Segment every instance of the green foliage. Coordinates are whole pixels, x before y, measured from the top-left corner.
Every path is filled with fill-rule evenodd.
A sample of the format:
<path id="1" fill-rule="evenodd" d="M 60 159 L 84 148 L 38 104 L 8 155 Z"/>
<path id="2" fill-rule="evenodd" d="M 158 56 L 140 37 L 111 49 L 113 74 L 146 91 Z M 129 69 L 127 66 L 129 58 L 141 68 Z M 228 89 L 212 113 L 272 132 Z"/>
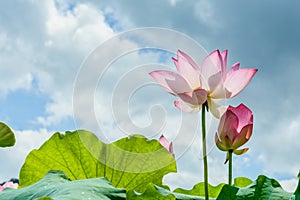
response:
<path id="1" fill-rule="evenodd" d="M 174 195 L 173 194 L 165 193 L 160 193 L 162 192 L 158 190 L 155 185 L 151 184 L 149 184 L 146 189 L 144 193 L 139 193 L 133 190 L 128 191 L 126 195 L 126 199 L 131 200 L 138 200 L 151 199 L 168 200 L 174 200 L 176 199 Z"/>
<path id="2" fill-rule="evenodd" d="M 155 199 L 164 200 L 204 200 L 204 197 L 197 196 L 188 194 L 173 192 L 165 188 L 161 187 L 151 184 L 150 183 L 147 187 L 146 191 L 144 193 L 140 193 L 133 191 L 132 190 L 127 192 L 127 194 L 126 199 L 133 200 Z"/>
<path id="3" fill-rule="evenodd" d="M 262 175 L 260 175 L 254 182 L 245 188 L 240 188 L 233 186 L 226 185 L 223 187 L 221 192 L 217 199 L 218 200 L 226 200 L 230 199 L 235 200 L 258 200 L 256 199 L 265 200 L 290 200 L 294 199 L 298 200 L 297 194 L 299 196 L 300 191 L 299 186 L 295 193 L 295 194 L 284 191 L 278 182 L 274 179 L 272 179 Z"/>
<path id="4" fill-rule="evenodd" d="M 73 199 L 122 199 L 137 200 L 148 199 L 171 200 L 189 200 L 193 199 L 200 200 L 204 200 L 204 183 L 198 183 L 191 190 L 187 190 L 179 188 L 172 191 L 166 186 L 162 185 L 163 176 L 168 173 L 176 171 L 176 165 L 173 156 L 155 140 L 151 140 L 139 135 L 135 135 L 121 139 L 110 144 L 106 144 L 101 141 L 93 134 L 87 131 L 80 130 L 75 132 L 56 133 L 37 150 L 34 150 L 28 155 L 20 173 L 20 189 L 16 190 L 12 189 L 5 189 L 0 195 L 0 199 L 33 199 L 40 200 Z M 254 182 L 244 177 L 239 177 L 234 180 L 234 185 L 230 186 L 223 183 L 216 186 L 209 185 L 209 195 L 211 200 L 254 200 L 258 199 L 263 200 L 275 200 L 279 199 L 286 200 L 300 200 L 300 183 L 294 193 L 285 192 L 276 180 L 260 175 Z M 50 170 L 56 170 L 49 173 Z M 300 172 L 298 176 L 300 180 Z"/>
<path id="5" fill-rule="evenodd" d="M 185 194 L 193 195 L 198 196 L 205 196 L 204 185 L 204 183 L 202 182 L 197 184 L 190 190 L 186 190 L 179 188 L 174 190 L 174 192 Z M 225 184 L 223 183 L 216 186 L 209 185 L 209 197 L 214 198 L 216 198 L 219 194 L 222 188 Z"/>
<path id="6" fill-rule="evenodd" d="M 234 179 L 234 184 L 232 185 L 240 188 L 241 188 L 249 186 L 251 184 L 252 184 L 253 181 L 245 177 L 238 177 Z"/>
<path id="7" fill-rule="evenodd" d="M 16 141 L 15 138 L 15 136 L 13 132 L 5 123 L 1 122 L 0 123 L 0 147 L 9 147 L 14 145 Z"/>
<path id="8" fill-rule="evenodd" d="M 166 188 L 161 187 L 151 184 L 148 185 L 147 188 L 144 193 L 139 193 L 132 190 L 127 192 L 127 199 L 132 199 L 137 200 L 148 199 L 175 200 L 193 200 L 191 199 L 200 200 L 204 200 L 204 183 L 202 182 L 197 184 L 190 190 L 187 190 L 179 188 L 175 189 L 173 192 Z M 227 185 L 223 183 L 216 186 L 209 185 L 209 196 L 211 200 L 216 199 L 220 193 L 224 185 Z M 235 186 L 240 187 L 244 187 L 249 185 L 253 182 L 249 179 L 244 177 L 237 177 L 234 182 Z"/>
<path id="9" fill-rule="evenodd" d="M 0 193 L 0 199 L 11 200 L 25 199 L 28 200 L 52 200 L 85 199 L 102 200 L 109 199 L 120 200 L 124 199 L 133 200 L 156 199 L 163 200 L 204 200 L 203 196 L 196 195 L 198 189 L 202 190 L 203 183 L 196 184 L 192 190 L 175 189 L 175 191 L 171 191 L 166 187 L 159 186 L 149 183 L 146 187 L 143 193 L 137 192 L 133 190 L 126 191 L 125 189 L 116 188 L 111 185 L 107 179 L 103 178 L 95 178 L 71 181 L 66 174 L 60 171 L 51 171 L 42 179 L 34 184 L 17 190 L 8 188 Z M 210 200 L 258 200 L 256 199 L 265 200 L 293 200 L 299 200 L 300 189 L 300 183 L 294 194 L 286 192 L 282 189 L 277 181 L 261 175 L 258 179 L 248 186 L 243 188 L 221 184 L 215 187 L 210 186 L 210 192 L 219 190 L 219 188 L 223 186 L 221 192 L 217 198 L 210 196 Z M 249 179 L 243 178 L 238 178 L 237 182 L 242 182 L 249 181 Z"/>
<path id="10" fill-rule="evenodd" d="M 51 171 L 42 179 L 34 184 L 17 190 L 13 189 L 6 189 L 2 192 L 0 192 L 0 199 L 11 200 L 68 200 L 72 199 L 75 200 L 79 199 L 108 200 L 112 199 L 117 200 L 121 200 L 126 198 L 126 191 L 123 189 L 119 189 L 115 188 L 109 183 L 107 179 L 103 178 L 96 178 L 83 180 L 71 181 L 69 179 L 63 172 L 59 171 Z"/>
<path id="11" fill-rule="evenodd" d="M 129 190 L 133 189 L 140 192 L 144 191 L 149 183 L 161 185 L 163 176 L 168 173 L 176 171 L 176 164 L 172 155 L 164 148 L 160 144 L 157 140 L 149 140 L 142 136 L 136 135 L 124 138 L 110 144 L 106 144 L 102 142 L 93 134 L 87 131 L 80 130 L 75 132 L 56 133 L 37 150 L 33 150 L 27 157 L 20 173 L 20 187 L 24 187 L 32 184 L 44 177 L 47 172 L 51 170 L 59 170 L 64 171 L 71 180 L 78 180 L 99 177 L 105 177 L 111 182 L 113 186 Z"/>

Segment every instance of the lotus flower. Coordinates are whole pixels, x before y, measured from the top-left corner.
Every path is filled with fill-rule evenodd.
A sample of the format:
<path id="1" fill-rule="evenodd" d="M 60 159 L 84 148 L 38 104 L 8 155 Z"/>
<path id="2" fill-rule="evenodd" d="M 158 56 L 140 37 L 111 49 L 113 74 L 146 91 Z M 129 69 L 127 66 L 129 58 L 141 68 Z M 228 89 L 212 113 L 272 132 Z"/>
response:
<path id="1" fill-rule="evenodd" d="M 180 98 L 180 100 L 175 100 L 175 106 L 185 112 L 195 112 L 199 111 L 204 103 L 207 103 L 209 109 L 214 116 L 218 118 L 225 112 L 226 108 L 219 105 L 219 101 L 226 98 L 232 98 L 242 91 L 247 85 L 257 71 L 257 69 L 248 69 L 250 68 L 239 69 L 240 63 L 235 63 L 227 73 L 227 50 L 220 52 L 219 50 L 215 50 L 204 59 L 200 66 L 196 64 L 194 60 L 188 55 L 178 49 L 177 58 L 172 58 L 176 66 L 178 73 L 165 70 L 159 70 L 151 72 L 150 75 L 168 92 Z"/>
<path id="2" fill-rule="evenodd" d="M 173 157 L 175 156 L 173 150 L 173 146 L 172 141 L 170 144 L 168 141 L 164 136 L 165 135 L 161 135 L 158 141 L 159 141 L 162 146 L 164 146 L 164 148 L 166 148 L 173 156 Z"/>
<path id="3" fill-rule="evenodd" d="M 8 182 L 6 182 L 2 185 L 0 185 L 0 192 L 4 190 L 6 188 L 12 188 L 17 189 L 18 187 L 18 183 L 14 183 L 10 181 Z"/>
<path id="4" fill-rule="evenodd" d="M 223 151 L 232 151 L 235 155 L 240 155 L 248 151 L 248 148 L 238 150 L 238 148 L 247 142 L 250 138 L 252 134 L 253 124 L 253 115 L 251 110 L 241 103 L 238 107 L 229 106 L 225 113 L 222 116 L 218 127 L 218 131 L 215 136 L 215 141 L 218 148 Z M 228 152 L 227 157 L 225 164 L 228 160 Z"/>

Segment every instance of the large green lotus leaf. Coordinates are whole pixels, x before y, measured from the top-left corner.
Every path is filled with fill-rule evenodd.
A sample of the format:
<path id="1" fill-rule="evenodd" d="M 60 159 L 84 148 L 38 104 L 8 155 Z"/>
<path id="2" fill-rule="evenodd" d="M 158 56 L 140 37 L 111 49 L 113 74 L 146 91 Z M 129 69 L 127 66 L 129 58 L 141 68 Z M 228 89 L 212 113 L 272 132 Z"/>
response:
<path id="1" fill-rule="evenodd" d="M 190 190 L 187 190 L 179 188 L 175 189 L 174 192 L 179 193 L 191 195 L 200 196 L 205 196 L 204 183 L 202 182 L 197 184 Z M 209 185 L 209 197 L 214 198 L 216 198 L 219 194 L 222 188 L 225 184 L 223 183 L 216 186 Z"/>
<path id="2" fill-rule="evenodd" d="M 40 179 L 50 170 L 59 170 L 64 171 L 71 180 L 76 180 L 100 177 L 105 177 L 111 182 L 113 186 L 120 188 L 124 188 L 128 190 L 133 189 L 142 193 L 150 182 L 161 186 L 163 176 L 168 173 L 176 171 L 176 165 L 175 160 L 171 154 L 156 140 L 149 140 L 143 136 L 135 135 L 121 139 L 110 144 L 106 144 L 100 141 L 93 133 L 84 130 L 74 131 L 75 132 L 56 133 L 37 150 L 33 150 L 27 157 L 24 164 L 21 169 L 20 174 L 20 187 L 28 186 L 36 182 Z"/>
<path id="3" fill-rule="evenodd" d="M 204 186 L 203 183 L 198 183 L 200 184 L 195 185 L 193 189 L 191 190 L 177 189 L 173 191 L 171 191 L 167 188 L 162 187 L 151 184 L 148 185 L 146 190 L 142 193 L 137 192 L 132 190 L 128 191 L 127 190 L 127 194 L 126 199 L 133 200 L 153 199 L 166 200 L 203 200 L 205 199 L 203 190 L 202 186 Z M 214 187 L 214 186 L 209 185 L 210 198 L 208 199 L 213 200 L 215 200 L 216 199 L 219 192 L 225 184 L 219 184 L 219 185 Z M 226 199 L 229 200 L 230 198 Z"/>
<path id="4" fill-rule="evenodd" d="M 16 141 L 15 138 L 15 136 L 13 132 L 5 123 L 1 122 L 0 123 L 0 147 L 9 147 L 14 145 Z"/>
<path id="5" fill-rule="evenodd" d="M 126 199 L 126 191 L 123 189 L 116 188 L 111 185 L 107 179 L 103 178 L 97 178 L 82 180 L 70 181 L 67 176 L 63 172 L 59 171 L 50 171 L 44 178 L 32 185 L 19 189 L 6 189 L 0 193 L 0 199 L 11 200 L 70 200 L 83 200 L 81 199 L 90 200 L 108 200 L 112 199 L 117 200 L 122 200 Z"/>
<path id="6" fill-rule="evenodd" d="M 203 197 L 186 194 L 179 193 L 173 192 L 169 190 L 166 188 L 161 187 L 151 184 L 150 183 L 147 187 L 146 191 L 144 193 L 140 193 L 132 190 L 128 191 L 127 194 L 126 199 L 131 200 L 139 200 L 150 199 L 169 200 L 204 200 L 205 198 Z"/>
<path id="7" fill-rule="evenodd" d="M 299 184 L 295 194 L 284 191 L 278 182 L 274 179 L 269 178 L 263 175 L 260 175 L 253 183 L 248 186 L 244 188 L 239 188 L 234 186 L 224 185 L 220 194 L 217 200 L 226 200 L 230 199 L 235 200 L 274 200 L 299 200 L 300 189 Z"/>
<path id="8" fill-rule="evenodd" d="M 165 187 L 161 187 L 151 184 L 148 185 L 146 190 L 144 191 L 146 192 L 141 193 L 131 190 L 127 192 L 127 199 L 138 199 L 136 200 L 148 199 L 173 200 L 177 199 L 178 200 L 183 200 L 196 199 L 203 200 L 205 199 L 204 194 L 205 196 L 204 189 L 204 183 L 202 182 L 197 184 L 190 190 L 187 190 L 179 188 L 175 189 L 173 192 L 168 189 L 170 188 Z M 216 199 L 221 191 L 223 186 L 227 184 L 223 183 L 216 186 L 209 185 L 209 196 L 211 200 Z M 244 177 L 239 177 L 234 179 L 234 186 L 239 187 L 245 187 L 249 185 L 253 182 L 249 179 Z"/>
<path id="9" fill-rule="evenodd" d="M 154 185 L 153 184 L 149 184 L 146 189 L 143 193 L 135 192 L 137 191 L 131 190 L 127 191 L 126 198 L 128 200 L 138 200 L 151 199 L 168 200 L 176 200 L 176 198 L 174 195 L 167 192 L 165 192 L 161 193 L 158 188 Z"/>
<path id="10" fill-rule="evenodd" d="M 177 193 L 192 195 L 197 196 L 205 196 L 204 183 L 202 182 L 197 184 L 190 190 L 189 190 L 178 188 L 173 191 Z M 222 183 L 216 186 L 209 185 L 209 197 L 212 198 L 217 198 L 222 189 L 222 188 L 225 184 L 226 183 Z M 249 179 L 244 177 L 238 177 L 234 179 L 234 186 L 240 187 L 245 187 L 251 184 L 253 182 Z"/>

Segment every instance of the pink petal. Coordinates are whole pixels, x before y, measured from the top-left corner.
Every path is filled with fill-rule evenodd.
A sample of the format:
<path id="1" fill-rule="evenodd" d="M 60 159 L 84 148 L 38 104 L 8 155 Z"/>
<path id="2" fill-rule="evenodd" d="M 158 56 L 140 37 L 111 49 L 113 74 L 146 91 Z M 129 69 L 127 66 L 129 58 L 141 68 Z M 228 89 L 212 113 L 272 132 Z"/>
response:
<path id="1" fill-rule="evenodd" d="M 165 137 L 163 136 L 165 135 L 161 135 L 158 141 L 159 141 L 161 145 L 168 149 L 169 143 Z"/>
<path id="2" fill-rule="evenodd" d="M 236 130 L 238 126 L 238 118 L 231 110 L 227 109 L 227 110 L 222 116 L 219 123 L 218 130 L 218 131 L 221 141 L 225 140 L 226 137 L 230 138 L 231 144 L 230 146 L 232 146 L 232 142 L 233 142 L 236 135 L 237 135 L 237 131 Z"/>
<path id="3" fill-rule="evenodd" d="M 221 53 L 220 54 L 222 58 L 221 71 L 209 77 L 208 82 L 210 96 L 213 98 L 221 99 L 226 98 L 226 90 L 225 90 L 223 82 L 224 82 L 226 78 L 227 64 L 227 58 L 228 50 L 226 50 Z"/>
<path id="4" fill-rule="evenodd" d="M 209 90 L 208 88 L 211 97 L 214 98 L 218 99 L 222 99 L 226 98 L 226 91 L 224 87 L 222 78 L 222 74 L 221 72 L 217 72 L 219 73 L 213 75 L 208 78 L 208 83 L 207 83 Z"/>
<path id="5" fill-rule="evenodd" d="M 233 146 L 233 149 L 237 149 L 238 148 L 247 142 L 250 138 L 252 134 L 253 125 L 251 124 L 249 125 L 248 125 L 242 128 L 241 132 L 239 134 L 238 133 L 234 139 L 232 146 Z"/>
<path id="6" fill-rule="evenodd" d="M 223 60 L 222 67 L 223 80 L 225 80 L 227 68 L 227 60 L 228 50 L 223 50 L 225 51 L 221 52 L 222 62 Z"/>
<path id="7" fill-rule="evenodd" d="M 202 105 L 206 101 L 207 97 L 207 93 L 206 91 L 202 89 L 197 89 L 199 90 L 196 90 L 190 93 L 182 93 L 177 95 L 185 102 L 193 105 L 196 106 Z"/>
<path id="8" fill-rule="evenodd" d="M 209 89 L 209 79 L 210 77 L 219 73 L 222 74 L 223 67 L 223 59 L 219 51 L 220 50 L 215 50 L 205 58 L 201 64 L 200 68 L 201 80 L 203 80 L 202 83 L 203 86 L 204 84 L 207 88 L 205 89 Z"/>
<path id="9" fill-rule="evenodd" d="M 251 110 L 243 104 L 241 104 L 235 108 L 231 106 L 230 105 L 228 109 L 232 111 L 238 117 L 239 121 L 239 122 L 237 130 L 239 133 L 243 127 L 249 124 L 253 124 L 253 115 Z"/>
<path id="10" fill-rule="evenodd" d="M 5 185 L 0 186 L 0 191 L 1 191 L 6 188 L 12 188 L 17 189 L 19 185 L 18 183 L 14 183 L 10 181 L 7 182 L 3 184 Z"/>
<path id="11" fill-rule="evenodd" d="M 222 69 L 223 59 L 221 54 L 219 50 L 216 50 L 214 51 L 207 56 L 202 63 L 201 67 L 211 66 L 211 64 L 216 67 L 217 71 L 222 71 Z"/>
<path id="12" fill-rule="evenodd" d="M 184 102 L 180 100 L 175 100 L 174 103 L 175 107 L 176 107 L 184 112 L 188 113 L 192 113 L 197 112 L 200 110 L 200 107 L 192 107 Z"/>
<path id="13" fill-rule="evenodd" d="M 202 89 L 198 89 L 194 91 L 194 93 L 197 99 L 198 105 L 201 105 L 206 102 L 207 98 L 207 94 L 206 90 Z"/>
<path id="14" fill-rule="evenodd" d="M 228 75 L 235 71 L 239 69 L 240 65 L 240 62 L 236 62 L 238 63 L 233 64 L 230 70 L 227 74 Z"/>
<path id="15" fill-rule="evenodd" d="M 157 70 L 159 71 L 154 71 L 150 73 L 149 74 L 164 88 L 169 92 L 173 94 L 188 92 L 192 91 L 192 90 L 184 78 L 178 74 L 174 72 L 165 70 Z"/>
<path id="16" fill-rule="evenodd" d="M 169 71 L 161 70 L 156 70 L 158 71 L 153 71 L 148 74 L 153 77 L 155 81 L 159 84 L 166 90 L 170 93 L 175 94 L 168 85 L 166 81 L 166 78 L 171 78 L 169 79 L 173 78 L 173 75 L 170 75 Z"/>
<path id="17" fill-rule="evenodd" d="M 170 144 L 168 141 L 163 135 L 161 135 L 158 141 L 159 141 L 161 145 L 165 148 L 174 156 L 173 147 L 172 141 Z"/>
<path id="18" fill-rule="evenodd" d="M 173 143 L 171 141 L 168 151 L 169 149 L 169 151 L 173 156 L 174 158 L 175 156 L 173 148 Z"/>
<path id="19" fill-rule="evenodd" d="M 184 59 L 189 63 L 190 63 L 194 70 L 198 71 L 200 69 L 196 62 L 187 54 L 184 52 L 180 50 L 178 50 L 178 56 L 183 58 Z"/>
<path id="20" fill-rule="evenodd" d="M 231 98 L 235 96 L 239 93 L 245 88 L 257 71 L 257 69 L 242 69 L 234 70 L 237 68 L 235 65 L 235 69 L 233 69 L 227 74 L 226 79 L 224 83 L 224 85 L 227 91 L 227 98 Z"/>
<path id="21" fill-rule="evenodd" d="M 178 51 L 178 56 L 177 54 L 178 59 L 173 58 L 173 60 L 180 75 L 186 79 L 189 84 L 192 88 L 196 88 L 200 87 L 201 83 L 201 82 L 199 78 L 199 68 L 192 58 L 185 53 L 179 50 Z"/>
<path id="22" fill-rule="evenodd" d="M 184 92 L 186 93 L 181 93 L 177 95 L 185 102 L 193 105 L 197 105 L 196 102 L 195 98 L 193 98 L 193 96 L 195 97 L 195 95 L 193 95 L 193 92 Z"/>

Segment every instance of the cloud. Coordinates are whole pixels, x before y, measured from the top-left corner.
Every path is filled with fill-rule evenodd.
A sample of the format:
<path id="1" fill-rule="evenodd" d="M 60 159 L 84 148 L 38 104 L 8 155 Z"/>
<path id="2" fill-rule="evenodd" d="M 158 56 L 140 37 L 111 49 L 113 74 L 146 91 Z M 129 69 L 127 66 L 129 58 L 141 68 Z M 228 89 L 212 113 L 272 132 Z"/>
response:
<path id="1" fill-rule="evenodd" d="M 11 34 L 13 28 L 4 22 L 1 25 L 6 27 L 2 33 L 0 31 L 1 58 L 0 63 L 1 67 L 0 72 L 7 75 L 2 78 L 0 86 L 1 96 L 5 96 L 9 91 L 13 91 L 17 89 L 31 89 L 32 85 L 32 81 L 34 78 L 40 91 L 51 99 L 47 104 L 45 109 L 46 115 L 37 117 L 37 122 L 45 126 L 57 125 L 63 119 L 72 117 L 72 98 L 73 84 L 78 70 L 83 59 L 101 42 L 112 36 L 114 32 L 108 23 L 106 23 L 104 14 L 99 10 L 88 4 L 83 3 L 74 5 L 70 11 L 63 8 L 67 5 L 62 5 L 58 2 L 50 0 L 42 2 L 34 2 L 28 3 L 27 7 L 34 7 L 34 11 L 27 16 L 29 10 L 25 10 L 18 15 L 25 16 L 23 21 L 39 19 L 35 24 L 29 23 L 38 31 L 34 33 L 35 37 L 28 35 L 20 30 L 22 25 L 19 19 L 11 19 L 12 24 L 17 23 L 20 35 Z M 43 14 L 35 11 L 38 9 L 44 11 Z M 46 29 L 40 30 L 43 26 Z"/>
<path id="2" fill-rule="evenodd" d="M 21 130 L 23 131 L 16 130 L 14 131 L 16 138 L 16 142 L 15 146 L 8 148 L 1 149 L 1 153 L 0 157 L 2 162 L 1 167 L 1 171 L 0 180 L 5 181 L 5 180 L 9 180 L 12 178 L 18 178 L 18 172 L 25 161 L 26 156 L 28 155 L 31 150 L 39 148 L 51 135 L 52 133 L 45 129 L 41 129 L 36 131 L 30 130 Z"/>
<path id="3" fill-rule="evenodd" d="M 283 119 L 280 123 L 274 124 L 274 127 L 266 134 L 261 135 L 257 140 L 257 144 L 261 148 L 256 150 L 256 153 L 260 155 L 264 164 L 265 173 L 272 175 L 277 174 L 287 174 L 292 177 L 296 176 L 299 171 L 299 166 L 300 160 L 298 154 L 300 150 L 297 139 L 299 136 L 300 123 L 299 125 L 300 115 L 299 115 L 292 120 L 288 119 Z"/>
<path id="4" fill-rule="evenodd" d="M 103 12 L 99 10 L 88 4 L 80 4 L 74 5 L 71 10 L 63 11 L 57 8 L 53 2 L 48 2 L 48 13 L 46 21 L 46 29 L 49 43 L 52 48 L 59 49 L 63 51 L 70 51 L 73 53 L 77 51 L 84 57 L 88 53 L 92 51 L 100 43 L 112 36 L 114 33 L 110 26 L 105 21 L 105 17 Z"/>
<path id="5" fill-rule="evenodd" d="M 82 60 L 99 44 L 115 33 L 107 22 L 106 24 L 104 14 L 99 10 L 88 4 L 78 4 L 70 10 L 62 9 L 63 5 L 51 0 L 41 2 L 37 1 L 23 2 L 21 4 L 13 4 L 10 2 L 2 2 L 0 8 L 2 17 L 0 19 L 0 73 L 2 77 L 0 80 L 0 97 L 5 98 L 9 92 L 16 91 L 19 89 L 27 90 L 33 92 L 37 89 L 43 96 L 48 98 L 45 105 L 44 114 L 36 118 L 36 123 L 41 127 L 46 127 L 57 130 L 60 124 L 67 118 L 71 119 L 73 113 L 72 106 L 72 101 L 73 83 Z M 5 160 L 6 164 L 1 166 L 1 175 L 0 180 L 18 176 L 18 172 L 26 156 L 30 150 L 37 147 L 50 136 L 48 129 L 38 128 L 35 130 L 16 130 L 17 143 L 15 147 L 4 149 L 1 153 L 1 160 Z M 13 15 L 8 12 L 16 12 L 18 15 Z M 5 117 L 4 113 L 1 114 L 6 118 L 12 118 L 13 116 Z M 68 127 L 69 130 L 74 127 Z"/>
<path id="6" fill-rule="evenodd" d="M 48 50 L 50 57 L 46 62 L 48 66 L 45 73 L 51 79 L 44 82 L 44 74 L 40 78 L 41 84 L 45 92 L 49 94 L 53 98 L 53 102 L 47 106 L 47 111 L 50 115 L 49 118 L 44 119 L 49 125 L 56 120 L 60 119 L 64 116 L 72 116 L 72 107 L 71 100 L 73 88 L 73 84 L 78 70 L 83 59 L 101 42 L 112 36 L 113 30 L 105 23 L 103 14 L 102 12 L 87 4 L 76 4 L 73 9 L 62 13 L 52 2 L 49 4 L 48 17 L 45 23 L 46 23 L 48 41 L 51 41 L 51 46 Z M 42 122 L 42 117 L 38 119 Z"/>
<path id="7" fill-rule="evenodd" d="M 288 179 L 286 180 L 281 180 L 280 183 L 283 189 L 287 191 L 288 192 L 295 192 L 296 190 L 297 185 L 299 181 L 298 179 Z"/>
<path id="8" fill-rule="evenodd" d="M 2 66 L 0 69 L 1 78 L 0 91 L 0 98 L 4 98 L 8 93 L 8 92 L 15 91 L 18 89 L 22 89 L 29 90 L 32 85 L 33 76 L 30 70 L 31 68 L 29 58 L 30 60 L 31 51 L 30 46 L 25 42 L 17 38 L 17 39 L 12 38 L 9 34 L 4 32 L 0 32 L 0 56 L 1 54 L 0 66 Z M 22 63 L 23 67 L 20 66 Z"/>
<path id="9" fill-rule="evenodd" d="M 194 10 L 195 16 L 195 17 L 199 19 L 200 23 L 207 24 L 208 24 L 213 27 L 217 25 L 213 18 L 215 14 L 214 11 L 214 10 L 210 2 L 202 0 L 195 2 Z"/>

